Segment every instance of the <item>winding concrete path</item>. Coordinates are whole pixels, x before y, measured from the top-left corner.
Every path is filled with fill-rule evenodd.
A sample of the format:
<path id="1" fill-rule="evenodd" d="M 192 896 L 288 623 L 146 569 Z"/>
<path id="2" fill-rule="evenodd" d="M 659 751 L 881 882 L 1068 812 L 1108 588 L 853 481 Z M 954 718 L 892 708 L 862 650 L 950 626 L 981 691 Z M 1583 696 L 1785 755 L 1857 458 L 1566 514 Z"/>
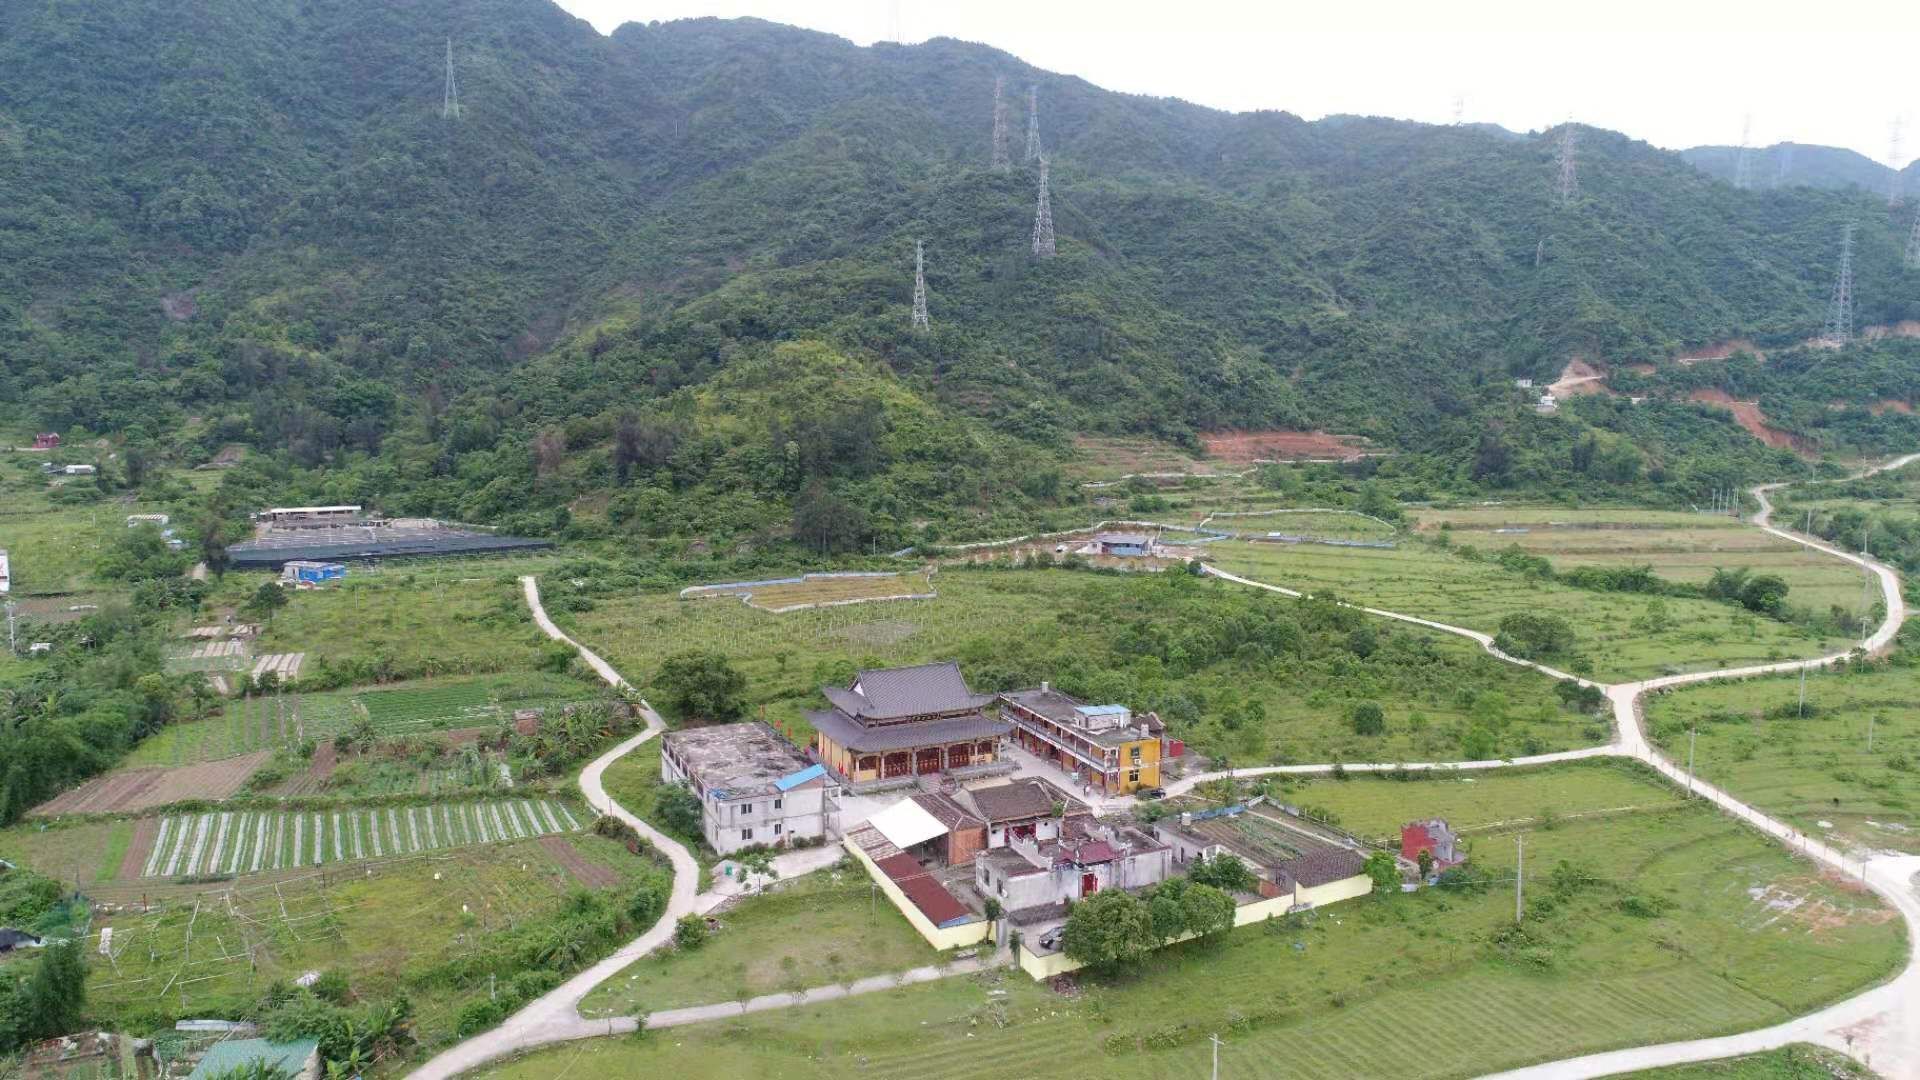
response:
<path id="1" fill-rule="evenodd" d="M 642 935 L 521 1009 L 496 1028 L 463 1041 L 436 1056 L 411 1075 L 418 1080 L 444 1080 L 510 1053 L 542 1045 L 634 1029 L 634 1020 L 585 1020 L 577 1008 L 588 993 L 636 960 L 670 941 L 677 919 L 695 910 L 699 867 L 689 851 L 623 808 L 606 793 L 601 778 L 612 763 L 667 729 L 663 719 L 642 699 L 639 706 L 647 728 L 613 748 L 585 767 L 578 781 L 589 805 L 628 824 L 669 859 L 673 869 L 673 887 L 664 915 Z M 535 577 L 521 577 L 525 598 L 537 624 L 549 637 L 574 647 L 585 662 L 613 688 L 631 692 L 633 687 L 606 661 L 562 632 L 544 612 Z"/>

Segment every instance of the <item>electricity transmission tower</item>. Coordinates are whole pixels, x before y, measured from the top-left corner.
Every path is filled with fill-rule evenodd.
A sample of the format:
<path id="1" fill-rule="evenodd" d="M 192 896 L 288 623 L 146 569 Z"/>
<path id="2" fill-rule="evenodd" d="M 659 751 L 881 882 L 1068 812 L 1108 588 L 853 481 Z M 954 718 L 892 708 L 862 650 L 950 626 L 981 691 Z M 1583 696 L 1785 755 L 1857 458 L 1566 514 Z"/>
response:
<path id="1" fill-rule="evenodd" d="M 914 285 L 912 307 L 912 328 L 919 331 L 929 330 L 929 320 L 923 264 L 923 241 L 916 240 Z"/>
<path id="2" fill-rule="evenodd" d="M 454 68 L 451 40 L 449 37 L 446 43 L 446 59 L 442 119 L 457 119 L 461 116 L 462 108 L 458 99 L 458 91 Z"/>
<path id="3" fill-rule="evenodd" d="M 1043 155 L 1040 159 L 1038 196 L 1036 214 L 1032 235 L 1032 252 L 1036 257 L 1051 258 L 1057 253 L 1049 193 L 1049 162 Z"/>
<path id="4" fill-rule="evenodd" d="M 1460 126 L 1463 121 L 1465 102 L 1464 94 L 1456 94 L 1452 108 L 1452 126 Z"/>
<path id="5" fill-rule="evenodd" d="M 1009 138 L 1007 126 L 1007 112 L 1003 96 L 1005 80 L 1003 76 L 996 76 L 994 87 L 991 162 L 993 168 L 999 171 L 1005 171 L 1010 168 L 1009 147 Z"/>
<path id="6" fill-rule="evenodd" d="M 1852 266 L 1854 223 L 1848 222 L 1843 228 L 1841 255 L 1836 283 L 1827 318 L 1823 340 L 1830 345 L 1838 347 L 1849 343 L 1853 335 L 1854 306 Z"/>
<path id="7" fill-rule="evenodd" d="M 1028 101 L 1029 110 L 1025 156 L 1025 161 L 1034 162 L 1041 158 L 1041 149 L 1037 108 L 1037 84 L 1029 88 Z"/>
<path id="8" fill-rule="evenodd" d="M 1889 206 L 1898 206 L 1902 200 L 1903 177 L 1902 172 L 1902 139 L 1904 123 L 1904 117 L 1896 117 L 1892 122 L 1890 128 L 1890 147 L 1888 164 L 1891 172 L 1888 199 Z"/>
<path id="9" fill-rule="evenodd" d="M 1573 124 L 1570 119 L 1563 127 L 1558 154 L 1559 171 L 1557 188 L 1560 201 L 1563 206 L 1571 204 L 1578 191 L 1575 150 L 1577 138 Z"/>
<path id="10" fill-rule="evenodd" d="M 1920 209 L 1917 209 L 1907 242 L 1904 257 L 1904 264 L 1907 269 L 1920 269 Z"/>
<path id="11" fill-rule="evenodd" d="M 1786 186 L 1793 159 L 1793 147 L 1791 143 L 1779 145 L 1776 157 L 1776 168 L 1774 182 L 1774 187 L 1781 187 Z"/>
<path id="12" fill-rule="evenodd" d="M 1751 114 L 1744 118 L 1741 139 L 1737 153 L 1734 183 L 1737 189 L 1746 190 L 1753 186 L 1752 168 L 1753 164 L 1753 153 L 1751 145 Z"/>

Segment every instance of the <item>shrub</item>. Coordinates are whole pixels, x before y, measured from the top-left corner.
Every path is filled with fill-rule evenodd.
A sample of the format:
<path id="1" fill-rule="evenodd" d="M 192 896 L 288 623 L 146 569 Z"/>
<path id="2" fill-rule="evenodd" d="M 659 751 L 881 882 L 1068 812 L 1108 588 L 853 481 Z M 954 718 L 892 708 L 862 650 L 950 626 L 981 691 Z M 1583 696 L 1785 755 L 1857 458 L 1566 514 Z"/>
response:
<path id="1" fill-rule="evenodd" d="M 1380 705 L 1374 702 L 1362 702 L 1353 709 L 1350 718 L 1352 727 L 1356 734 L 1370 736 L 1385 734 L 1386 726 L 1384 713 Z"/>
<path id="2" fill-rule="evenodd" d="M 676 947 L 686 950 L 695 950 L 704 945 L 710 934 L 704 917 L 696 914 L 691 914 L 682 917 L 676 924 L 674 935 Z"/>

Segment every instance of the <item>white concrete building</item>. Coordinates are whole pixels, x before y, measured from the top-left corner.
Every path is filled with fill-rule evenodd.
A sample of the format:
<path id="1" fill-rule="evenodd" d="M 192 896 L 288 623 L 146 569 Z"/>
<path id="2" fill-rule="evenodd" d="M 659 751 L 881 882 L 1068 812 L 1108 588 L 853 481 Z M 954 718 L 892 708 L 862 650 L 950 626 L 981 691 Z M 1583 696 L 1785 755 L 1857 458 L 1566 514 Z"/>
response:
<path id="1" fill-rule="evenodd" d="M 666 782 L 687 785 L 701 800 L 703 833 L 709 845 L 720 855 L 755 846 L 782 848 L 801 840 L 824 841 L 837 787 L 824 767 L 813 763 L 764 723 L 749 722 L 671 731 L 662 740 L 662 776 Z"/>

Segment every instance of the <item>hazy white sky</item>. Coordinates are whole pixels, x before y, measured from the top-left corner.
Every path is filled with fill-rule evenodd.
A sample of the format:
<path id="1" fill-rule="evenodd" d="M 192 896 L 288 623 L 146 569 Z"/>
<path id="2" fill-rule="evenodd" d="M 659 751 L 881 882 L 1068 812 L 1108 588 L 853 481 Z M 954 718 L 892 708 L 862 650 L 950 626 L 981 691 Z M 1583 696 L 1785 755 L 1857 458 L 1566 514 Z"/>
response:
<path id="1" fill-rule="evenodd" d="M 1669 147 L 1738 142 L 1744 117 L 1751 114 L 1754 145 L 1791 141 L 1844 146 L 1885 162 L 1895 117 L 1910 118 L 1901 164 L 1920 154 L 1920 28 L 1920 4 L 1864 2 L 1771 3 L 1766 0 L 1606 0 L 1585 4 L 1514 0 L 1339 0 L 1307 6 L 1298 2 L 1025 0 L 558 0 L 561 6 L 607 33 L 620 24 L 705 16 L 753 16 L 837 34 L 863 45 L 894 36 L 909 43 L 945 36 L 991 44 L 1034 64 L 1115 90 L 1169 96 L 1224 109 L 1280 108 L 1311 119 L 1331 113 L 1362 113 L 1447 123 L 1462 98 L 1465 118 L 1526 130 L 1554 125 L 1569 117 Z"/>

